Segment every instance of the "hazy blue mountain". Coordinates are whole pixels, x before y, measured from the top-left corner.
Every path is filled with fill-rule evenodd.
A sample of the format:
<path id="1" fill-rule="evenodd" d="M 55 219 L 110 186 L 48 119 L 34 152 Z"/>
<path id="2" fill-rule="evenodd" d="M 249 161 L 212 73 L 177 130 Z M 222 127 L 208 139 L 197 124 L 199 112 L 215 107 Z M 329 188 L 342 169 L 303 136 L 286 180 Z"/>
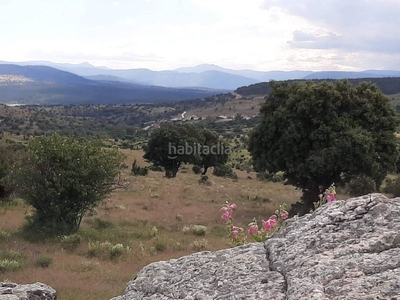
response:
<path id="1" fill-rule="evenodd" d="M 23 66 L 8 64 L 0 64 L 0 75 L 12 75 L 30 78 L 33 82 L 0 82 L 0 103 L 41 104 L 106 104 L 139 103 L 149 103 L 197 99 L 201 99 L 209 96 L 226 92 L 226 90 L 217 90 L 194 88 L 170 88 L 135 84 L 125 82 L 109 81 L 98 81 L 90 80 L 68 72 L 45 66 Z"/>
<path id="2" fill-rule="evenodd" d="M 91 81 L 75 74 L 60 70 L 51 67 L 45 66 L 22 66 L 10 64 L 0 64 L 0 75 L 13 75 L 26 77 L 36 81 L 43 82 L 48 82 L 64 84 L 90 84 Z"/>
<path id="3" fill-rule="evenodd" d="M 390 70 L 368 70 L 360 72 L 362 73 L 366 73 L 375 74 L 380 76 L 389 77 L 400 77 L 400 71 Z"/>
<path id="4" fill-rule="evenodd" d="M 83 77 L 90 80 L 99 81 L 105 81 L 122 82 L 130 82 L 122 78 L 110 75 L 92 75 L 90 76 L 85 76 Z"/>
<path id="5" fill-rule="evenodd" d="M 27 62 L 14 63 L 20 65 L 46 65 L 94 80 L 128 82 L 145 85 L 152 85 L 166 87 L 187 88 L 185 87 L 198 88 L 208 88 L 228 90 L 234 90 L 239 87 L 262 82 L 267 82 L 271 80 L 319 79 L 340 79 L 392 77 L 400 77 L 400 71 L 387 70 L 368 70 L 360 72 L 330 71 L 317 72 L 296 70 L 292 71 L 269 71 L 265 72 L 250 70 L 234 70 L 211 64 L 203 64 L 193 67 L 179 68 L 175 70 L 155 71 L 147 69 L 112 69 L 105 67 L 99 67 L 86 63 L 76 64 L 56 63 L 45 61 L 31 61 Z"/>
<path id="6" fill-rule="evenodd" d="M 372 78 L 395 77 L 400 77 L 400 71 L 382 70 L 367 70 L 359 72 L 337 71 L 330 71 L 316 72 L 304 77 L 304 79 L 346 79 L 367 78 Z"/>
<path id="7" fill-rule="evenodd" d="M 263 81 L 278 80 L 282 80 L 299 79 L 304 77 L 313 73 L 312 71 L 301 71 L 297 70 L 291 71 L 256 71 L 247 69 L 243 70 L 234 70 L 226 68 L 211 64 L 203 64 L 193 67 L 189 67 L 179 68 L 174 71 L 182 73 L 200 73 L 208 71 L 217 71 L 226 73 L 245 77 L 254 79 L 261 82 Z"/>

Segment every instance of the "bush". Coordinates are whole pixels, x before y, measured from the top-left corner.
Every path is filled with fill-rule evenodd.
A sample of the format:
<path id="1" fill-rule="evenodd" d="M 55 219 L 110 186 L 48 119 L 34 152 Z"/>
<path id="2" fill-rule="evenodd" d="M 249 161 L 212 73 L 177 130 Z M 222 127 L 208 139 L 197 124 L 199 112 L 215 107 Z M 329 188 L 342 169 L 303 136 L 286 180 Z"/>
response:
<path id="1" fill-rule="evenodd" d="M 156 226 L 154 226 L 150 229 L 149 234 L 149 236 L 152 237 L 156 237 L 158 232 L 158 228 L 157 230 Z"/>
<path id="2" fill-rule="evenodd" d="M 29 157 L 18 171 L 16 178 L 23 199 L 35 208 L 33 215 L 28 219 L 28 223 L 24 228 L 29 232 L 38 232 L 50 234 L 66 234 L 75 233 L 78 229 L 85 213 L 100 203 L 109 192 L 121 185 L 118 176 L 123 168 L 123 162 L 124 156 L 117 150 L 105 150 L 96 142 L 89 140 L 78 140 L 71 137 L 62 137 L 57 134 L 47 137 L 36 138 L 29 143 Z"/>
<path id="3" fill-rule="evenodd" d="M 258 180 L 263 181 L 279 182 L 283 182 L 284 180 L 284 172 L 270 173 L 268 171 L 264 171 L 262 172 L 258 172 L 257 175 L 256 174 Z"/>
<path id="4" fill-rule="evenodd" d="M 94 229 L 99 230 L 103 230 L 105 229 L 114 227 L 114 225 L 111 221 L 105 220 L 100 219 L 102 218 L 95 217 L 95 218 L 87 220 L 86 223 L 92 227 Z"/>
<path id="5" fill-rule="evenodd" d="M 90 241 L 88 245 L 88 252 L 87 252 L 89 257 L 95 257 L 105 259 L 115 259 L 119 257 L 124 253 L 130 250 L 129 247 L 124 247 L 124 245 L 119 243 L 113 245 L 113 244 L 107 241 L 105 242 L 98 242 L 100 241 L 92 242 Z"/>
<path id="6" fill-rule="evenodd" d="M 193 235 L 199 236 L 203 236 L 205 235 L 207 230 L 206 226 L 200 225 L 193 225 L 192 229 L 193 233 Z"/>
<path id="7" fill-rule="evenodd" d="M 0 273 L 4 273 L 8 272 L 15 271 L 19 270 L 21 267 L 20 263 L 18 261 L 14 260 L 13 260 L 3 259 L 5 260 L 0 260 Z"/>
<path id="8" fill-rule="evenodd" d="M 148 170 L 155 172 L 164 172 L 164 168 L 161 166 L 156 165 L 152 165 L 148 167 Z"/>
<path id="9" fill-rule="evenodd" d="M 157 239 L 155 243 L 155 250 L 158 252 L 162 252 L 166 250 L 167 246 L 167 241 L 163 240 Z"/>
<path id="10" fill-rule="evenodd" d="M 197 165 L 194 165 L 192 168 L 192 172 L 193 170 L 194 174 L 198 174 L 202 173 L 202 167 Z"/>
<path id="11" fill-rule="evenodd" d="M 386 184 L 384 188 L 384 192 L 387 193 L 393 194 L 394 197 L 399 197 L 400 195 L 400 176 L 398 176 L 394 179 L 386 179 L 385 184 L 386 182 Z"/>
<path id="12" fill-rule="evenodd" d="M 0 250 L 0 260 L 17 260 L 24 259 L 25 257 L 25 255 L 15 250 Z"/>
<path id="13" fill-rule="evenodd" d="M 0 229 L 0 242 L 5 241 L 9 239 L 9 234 L 5 232 Z"/>
<path id="14" fill-rule="evenodd" d="M 80 244 L 82 240 L 82 237 L 78 234 L 75 233 L 75 234 L 68 236 L 64 236 L 61 241 L 61 244 L 62 248 L 68 251 L 72 251 L 77 248 Z"/>
<path id="15" fill-rule="evenodd" d="M 191 226 L 187 226 L 183 227 L 183 233 L 186 234 L 192 234 L 198 236 L 203 236 L 205 235 L 207 231 L 207 227 L 202 225 L 189 225 Z"/>
<path id="16" fill-rule="evenodd" d="M 351 179 L 345 186 L 345 188 L 348 194 L 355 197 L 365 195 L 376 191 L 376 187 L 375 183 L 373 179 L 369 177 L 364 175 L 360 175 Z"/>
<path id="17" fill-rule="evenodd" d="M 35 262 L 36 267 L 47 268 L 53 263 L 53 259 L 51 257 L 47 256 L 39 256 L 36 260 L 36 264 Z"/>
<path id="18" fill-rule="evenodd" d="M 202 175 L 198 181 L 199 184 L 208 185 L 212 185 L 212 182 L 210 181 L 208 176 L 206 175 Z"/>
<path id="19" fill-rule="evenodd" d="M 142 167 L 138 166 L 137 161 L 136 159 L 135 159 L 132 165 L 131 174 L 135 176 L 147 176 L 149 171 L 150 170 L 146 167 Z"/>
<path id="20" fill-rule="evenodd" d="M 233 179 L 237 179 L 238 178 L 236 173 L 233 170 L 233 169 L 226 165 L 218 165 L 214 167 L 213 171 L 213 175 L 215 176 L 229 178 Z"/>
<path id="21" fill-rule="evenodd" d="M 208 249 L 209 245 L 208 246 L 208 241 L 204 239 L 200 240 L 198 240 L 193 242 L 191 245 L 191 246 L 193 250 L 198 252 L 200 251 L 204 251 Z"/>
<path id="22" fill-rule="evenodd" d="M 121 256 L 125 251 L 123 244 L 122 244 L 119 243 L 112 246 L 109 251 L 110 255 L 110 259 L 115 259 Z"/>

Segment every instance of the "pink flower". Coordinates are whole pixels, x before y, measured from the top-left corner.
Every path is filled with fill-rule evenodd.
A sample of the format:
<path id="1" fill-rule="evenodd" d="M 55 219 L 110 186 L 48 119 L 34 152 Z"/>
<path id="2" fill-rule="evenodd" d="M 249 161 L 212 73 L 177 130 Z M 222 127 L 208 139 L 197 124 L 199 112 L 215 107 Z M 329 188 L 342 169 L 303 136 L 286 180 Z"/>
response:
<path id="1" fill-rule="evenodd" d="M 336 200 L 335 194 L 331 193 L 330 193 L 328 194 L 327 195 L 327 202 L 331 202 Z"/>
<path id="2" fill-rule="evenodd" d="M 251 235 L 255 234 L 258 230 L 258 225 L 252 225 L 248 230 L 248 234 Z"/>
<path id="3" fill-rule="evenodd" d="M 268 222 L 269 221 L 272 227 L 272 228 L 277 224 L 277 220 L 275 215 L 273 215 L 269 218 Z"/>
<path id="4" fill-rule="evenodd" d="M 286 219 L 287 219 L 289 215 L 288 216 L 288 212 L 284 211 L 281 213 L 281 218 L 285 220 Z"/>
<path id="5" fill-rule="evenodd" d="M 230 215 L 231 216 L 229 211 L 225 211 L 221 216 L 222 219 L 226 220 L 230 219 Z"/>
<path id="6" fill-rule="evenodd" d="M 232 238 L 236 238 L 239 234 L 238 230 L 233 230 L 232 233 Z"/>
<path id="7" fill-rule="evenodd" d="M 236 204 L 231 204 L 229 207 L 229 209 L 234 210 L 236 209 Z"/>
<path id="8" fill-rule="evenodd" d="M 262 228 L 265 230 L 269 230 L 273 228 L 273 226 L 271 224 L 270 220 L 266 221 L 262 220 Z"/>

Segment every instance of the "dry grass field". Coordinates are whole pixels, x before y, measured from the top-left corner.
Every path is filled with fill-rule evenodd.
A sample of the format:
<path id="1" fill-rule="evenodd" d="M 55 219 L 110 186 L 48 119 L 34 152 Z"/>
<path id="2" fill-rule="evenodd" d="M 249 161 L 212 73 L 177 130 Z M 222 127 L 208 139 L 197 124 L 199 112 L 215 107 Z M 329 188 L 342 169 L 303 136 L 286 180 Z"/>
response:
<path id="1" fill-rule="evenodd" d="M 252 218 L 268 218 L 282 202 L 289 206 L 300 198 L 300 192 L 293 187 L 277 183 L 259 182 L 254 174 L 238 171 L 239 180 L 235 181 L 209 175 L 212 185 L 202 185 L 198 183 L 199 175 L 192 174 L 191 167 L 180 171 L 175 179 L 166 179 L 161 172 L 150 172 L 147 177 L 134 177 L 129 174 L 132 163 L 135 157 L 140 165 L 145 166 L 141 151 L 124 150 L 127 156 L 126 163 L 129 167 L 124 175 L 132 182 L 128 189 L 113 192 L 104 203 L 99 206 L 96 211 L 85 217 L 78 233 L 83 240 L 75 247 L 63 239 L 41 242 L 30 242 L 20 237 L 18 231 L 30 209 L 19 199 L 14 205 L 0 206 L 0 258 L 13 257 L 21 263 L 21 269 L 0 273 L 0 281 L 7 280 L 20 283 L 43 282 L 57 289 L 59 300 L 104 300 L 123 293 L 127 282 L 133 278 L 140 269 L 151 262 L 175 258 L 202 250 L 216 250 L 230 247 L 224 222 L 220 217 L 220 209 L 227 201 L 238 204 L 234 215 L 235 223 L 246 228 Z M 183 227 L 192 225 L 204 225 L 208 229 L 203 237 L 183 232 Z M 111 258 L 107 245 L 115 245 L 120 243 L 124 246 L 115 258 Z M 36 265 L 38 258 L 44 256 L 49 257 L 54 261 L 46 269 Z"/>

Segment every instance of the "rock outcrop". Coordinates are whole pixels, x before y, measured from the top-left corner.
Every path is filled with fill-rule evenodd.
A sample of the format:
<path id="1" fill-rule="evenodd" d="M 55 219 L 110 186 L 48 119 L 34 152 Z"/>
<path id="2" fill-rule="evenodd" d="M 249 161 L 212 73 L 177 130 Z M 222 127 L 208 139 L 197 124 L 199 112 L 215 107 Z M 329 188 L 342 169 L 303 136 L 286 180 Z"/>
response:
<path id="1" fill-rule="evenodd" d="M 56 300 L 57 298 L 55 290 L 48 286 L 42 283 L 40 283 L 21 285 L 13 283 L 8 283 L 0 282 L 0 300 Z"/>
<path id="2" fill-rule="evenodd" d="M 112 300 L 163 299 L 241 299 L 331 300 L 335 299 L 368 300 L 400 300 L 400 198 L 389 199 L 379 193 L 366 196 L 328 203 L 305 217 L 288 219 L 278 233 L 264 243 L 257 243 L 215 252 L 202 252 L 169 261 L 152 263 L 141 270 L 133 280 L 129 282 L 124 295 Z"/>

